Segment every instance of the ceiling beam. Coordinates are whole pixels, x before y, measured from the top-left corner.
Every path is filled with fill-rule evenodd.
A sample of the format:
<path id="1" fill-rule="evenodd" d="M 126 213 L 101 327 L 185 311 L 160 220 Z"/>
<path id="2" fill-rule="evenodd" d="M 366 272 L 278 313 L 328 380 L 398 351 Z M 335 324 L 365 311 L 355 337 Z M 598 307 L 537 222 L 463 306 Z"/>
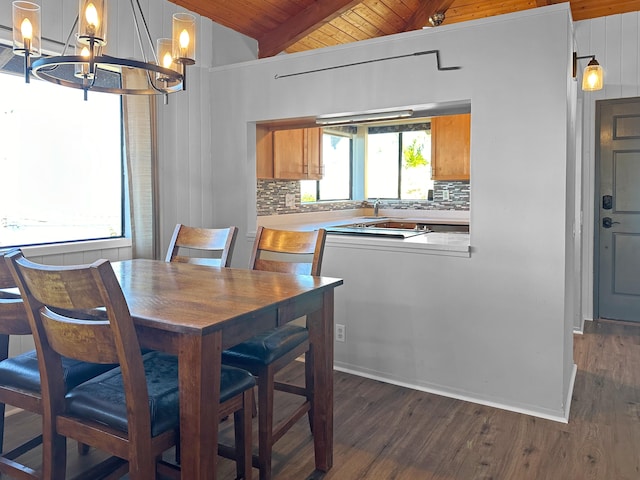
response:
<path id="1" fill-rule="evenodd" d="M 426 0 L 421 4 L 412 16 L 407 22 L 404 31 L 418 30 L 425 26 L 429 26 L 429 18 L 436 13 L 445 13 L 448 8 L 450 7 L 454 0 Z M 446 14 L 445 16 L 445 23 L 446 21 Z"/>
<path id="2" fill-rule="evenodd" d="M 313 31 L 328 23 L 362 1 L 363 0 L 319 0 L 314 2 L 308 7 L 273 30 L 266 33 L 257 39 L 258 43 L 259 57 L 263 58 L 276 55 L 295 43 Z"/>

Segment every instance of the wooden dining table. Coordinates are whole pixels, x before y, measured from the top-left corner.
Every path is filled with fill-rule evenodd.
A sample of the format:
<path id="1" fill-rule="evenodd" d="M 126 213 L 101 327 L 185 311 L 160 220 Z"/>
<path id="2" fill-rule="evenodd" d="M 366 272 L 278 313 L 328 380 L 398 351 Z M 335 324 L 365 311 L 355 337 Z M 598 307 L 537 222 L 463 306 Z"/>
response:
<path id="1" fill-rule="evenodd" d="M 316 470 L 326 472 L 333 466 L 333 337 L 334 289 L 343 283 L 341 279 L 228 268 L 222 268 L 153 260 L 137 259 L 111 262 L 130 309 L 142 347 L 164 351 L 178 355 L 179 375 L 181 458 L 182 478 L 190 480 L 217 479 L 218 412 L 222 350 L 237 344 L 260 332 L 287 323 L 306 314 L 314 361 L 313 434 Z"/>

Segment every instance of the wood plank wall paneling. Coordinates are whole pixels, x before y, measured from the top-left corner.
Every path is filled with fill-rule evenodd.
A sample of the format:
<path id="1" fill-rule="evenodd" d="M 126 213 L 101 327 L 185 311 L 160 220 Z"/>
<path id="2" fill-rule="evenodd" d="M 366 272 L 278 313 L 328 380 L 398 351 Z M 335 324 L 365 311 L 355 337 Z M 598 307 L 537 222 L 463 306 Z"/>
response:
<path id="1" fill-rule="evenodd" d="M 584 319 L 594 318 L 593 303 L 594 298 L 593 263 L 594 248 L 593 241 L 593 234 L 596 227 L 594 203 L 595 191 L 595 101 L 625 97 L 635 97 L 640 95 L 640 12 L 635 12 L 575 22 L 575 36 L 578 55 L 595 55 L 605 72 L 604 89 L 597 92 L 579 92 L 583 109 L 582 125 L 583 193 L 583 279 L 582 291 Z M 585 65 L 581 63 L 579 70 L 583 70 Z"/>

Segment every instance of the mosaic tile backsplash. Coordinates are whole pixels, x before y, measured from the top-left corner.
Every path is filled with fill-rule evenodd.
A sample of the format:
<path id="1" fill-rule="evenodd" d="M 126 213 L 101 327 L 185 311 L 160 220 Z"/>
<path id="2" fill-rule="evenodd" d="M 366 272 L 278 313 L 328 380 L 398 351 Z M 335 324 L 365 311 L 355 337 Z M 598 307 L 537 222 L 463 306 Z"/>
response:
<path id="1" fill-rule="evenodd" d="M 351 209 L 366 207 L 373 207 L 373 201 L 345 201 L 306 203 L 301 204 L 300 181 L 266 180 L 259 179 L 257 183 L 257 215 L 261 216 Z M 434 181 L 434 187 L 433 200 L 424 200 L 382 201 L 382 208 L 422 210 L 469 210 L 470 204 L 470 186 L 468 181 Z M 293 194 L 295 198 L 294 208 L 286 206 L 286 194 Z M 449 191 L 449 200 L 444 200 L 444 190 Z"/>

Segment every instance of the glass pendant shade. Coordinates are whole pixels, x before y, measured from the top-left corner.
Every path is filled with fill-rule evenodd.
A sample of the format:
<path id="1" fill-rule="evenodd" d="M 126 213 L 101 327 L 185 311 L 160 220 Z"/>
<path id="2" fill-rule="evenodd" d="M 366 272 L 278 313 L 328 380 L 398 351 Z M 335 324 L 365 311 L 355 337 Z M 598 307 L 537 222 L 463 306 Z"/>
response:
<path id="1" fill-rule="evenodd" d="M 161 67 L 175 69 L 175 64 L 173 60 L 173 43 L 172 39 L 166 38 L 161 38 L 157 40 L 157 47 L 156 54 L 158 63 Z"/>
<path id="2" fill-rule="evenodd" d="M 195 30 L 196 21 L 195 16 L 187 13 L 177 13 L 173 15 L 172 24 L 172 36 L 174 52 L 173 53 L 174 61 L 187 65 L 195 64 L 195 41 L 196 37 Z"/>
<path id="3" fill-rule="evenodd" d="M 93 79 L 93 73 L 90 73 L 89 68 L 89 63 L 90 55 L 89 48 L 85 45 L 81 44 L 77 44 L 75 48 L 75 54 L 79 56 L 86 57 L 88 63 L 76 63 L 74 66 L 74 75 L 79 78 L 89 79 Z"/>
<path id="4" fill-rule="evenodd" d="M 156 56 L 159 66 L 168 69 L 178 72 L 182 71 L 180 65 L 175 62 L 173 56 L 174 49 L 173 46 L 173 40 L 169 38 L 161 38 L 157 40 Z M 166 83 L 175 82 L 176 76 L 170 77 L 160 72 L 156 73 L 156 80 Z"/>
<path id="5" fill-rule="evenodd" d="M 92 43 L 95 45 L 102 46 L 106 45 L 107 41 L 106 35 L 107 17 L 106 0 L 80 0 L 79 4 L 78 29 L 78 41 L 83 44 L 89 45 Z"/>
<path id="6" fill-rule="evenodd" d="M 595 59 L 592 59 L 589 63 L 585 69 L 583 75 L 582 89 L 585 91 L 595 91 L 599 90 L 603 88 L 603 75 L 604 77 L 603 69 Z"/>
<path id="7" fill-rule="evenodd" d="M 23 1 L 14 1 L 12 5 L 13 13 L 13 51 L 16 54 L 24 56 L 26 52 L 29 56 L 38 57 L 41 55 L 41 37 L 40 6 L 31 2 Z"/>

